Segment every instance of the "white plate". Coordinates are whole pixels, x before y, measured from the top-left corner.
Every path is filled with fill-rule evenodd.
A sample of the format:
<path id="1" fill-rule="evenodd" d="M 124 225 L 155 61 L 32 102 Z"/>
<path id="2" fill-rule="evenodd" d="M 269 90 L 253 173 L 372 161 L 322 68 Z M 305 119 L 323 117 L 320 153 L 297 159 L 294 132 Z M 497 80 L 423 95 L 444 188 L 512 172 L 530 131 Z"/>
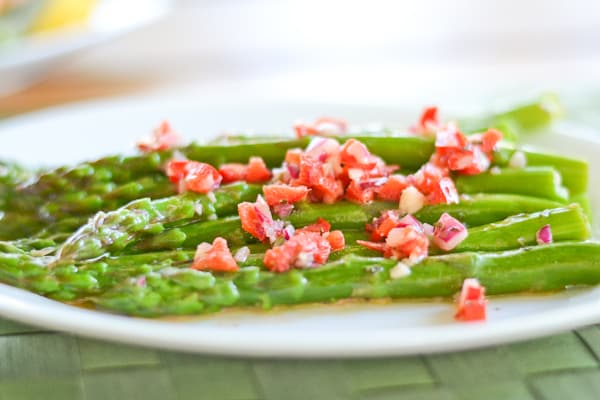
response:
<path id="1" fill-rule="evenodd" d="M 600 287 L 540 296 L 516 296 L 491 298 L 489 309 L 489 320 L 484 323 L 458 323 L 452 320 L 453 304 L 438 302 L 403 302 L 390 304 L 314 305 L 273 312 L 240 311 L 220 313 L 182 322 L 136 319 L 75 308 L 5 285 L 0 285 L 0 315 L 34 325 L 109 340 L 195 352 L 258 356 L 337 357 L 409 354 L 465 349 L 537 337 L 600 321 Z M 287 127 L 297 118 L 312 118 L 323 114 L 343 116 L 358 124 L 378 120 L 392 126 L 404 126 L 415 117 L 417 111 L 408 113 L 394 108 L 267 102 L 263 103 L 189 99 L 170 102 L 155 100 L 125 100 L 107 103 L 95 103 L 47 111 L 6 121 L 0 124 L 1 147 L 0 158 L 12 158 L 31 163 L 47 163 L 68 162 L 129 148 L 135 139 L 146 133 L 160 118 L 168 116 L 176 128 L 189 137 L 202 138 L 225 129 L 245 129 L 250 127 L 272 132 Z M 563 153 L 571 153 L 591 159 L 593 183 L 600 175 L 600 166 L 597 155 L 600 150 L 600 143 L 580 127 L 562 125 L 566 135 L 554 134 L 543 138 L 544 144 Z M 597 210 L 600 201 L 598 188 L 592 186 L 593 204 Z"/>
<path id="2" fill-rule="evenodd" d="M 64 30 L 36 36 L 27 37 L 15 43 L 6 44 L 0 51 L 0 95 L 8 94 L 24 88 L 44 78 L 49 71 L 64 63 L 74 55 L 81 51 L 110 40 L 157 20 L 166 14 L 171 7 L 172 0 L 101 0 L 94 10 L 87 24 L 81 28 Z"/>

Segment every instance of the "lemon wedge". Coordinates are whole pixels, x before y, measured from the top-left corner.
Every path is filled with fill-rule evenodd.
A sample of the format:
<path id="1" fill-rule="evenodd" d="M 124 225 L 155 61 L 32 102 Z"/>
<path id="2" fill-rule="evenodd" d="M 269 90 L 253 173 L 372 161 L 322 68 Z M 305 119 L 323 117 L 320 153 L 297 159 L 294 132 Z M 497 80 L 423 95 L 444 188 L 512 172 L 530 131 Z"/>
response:
<path id="1" fill-rule="evenodd" d="M 32 32 L 43 32 L 53 30 L 59 28 L 80 24 L 87 20 L 98 0 L 45 0 L 39 14 L 32 24 L 30 30 Z"/>

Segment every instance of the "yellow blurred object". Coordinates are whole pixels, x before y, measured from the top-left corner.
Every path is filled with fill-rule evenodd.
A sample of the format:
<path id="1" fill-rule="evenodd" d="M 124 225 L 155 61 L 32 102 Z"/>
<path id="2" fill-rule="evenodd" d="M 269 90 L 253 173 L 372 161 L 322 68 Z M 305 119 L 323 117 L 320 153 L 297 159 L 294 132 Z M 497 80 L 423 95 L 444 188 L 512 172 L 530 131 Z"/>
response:
<path id="1" fill-rule="evenodd" d="M 34 21 L 30 29 L 31 32 L 43 32 L 73 25 L 81 24 L 87 20 L 98 0 L 46 0 L 40 11 L 39 15 Z"/>

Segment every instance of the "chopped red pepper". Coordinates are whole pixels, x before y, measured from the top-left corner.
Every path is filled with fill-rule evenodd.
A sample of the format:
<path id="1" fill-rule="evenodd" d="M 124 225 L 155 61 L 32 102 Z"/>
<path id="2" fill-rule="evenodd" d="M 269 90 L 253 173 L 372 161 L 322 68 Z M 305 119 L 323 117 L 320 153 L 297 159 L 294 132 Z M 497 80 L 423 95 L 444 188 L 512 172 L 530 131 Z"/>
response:
<path id="1" fill-rule="evenodd" d="M 464 281 L 460 295 L 457 302 L 457 311 L 455 315 L 455 319 L 462 321 L 481 321 L 486 319 L 486 310 L 487 302 L 485 298 L 485 288 L 481 285 L 477 279 L 469 278 Z"/>
<path id="2" fill-rule="evenodd" d="M 267 167 L 264 161 L 261 157 L 251 157 L 249 161 L 246 180 L 250 183 L 255 183 L 264 182 L 268 181 L 271 177 L 271 171 Z"/>
<path id="3" fill-rule="evenodd" d="M 317 232 L 307 231 L 299 231 L 282 245 L 268 250 L 265 254 L 263 261 L 264 265 L 269 269 L 276 272 L 284 272 L 294 267 L 301 268 L 307 268 L 322 264 L 326 262 L 331 251 L 331 246 L 327 239 Z"/>
<path id="4" fill-rule="evenodd" d="M 492 158 L 492 153 L 496 145 L 502 138 L 502 133 L 496 130 L 491 129 L 482 134 L 473 135 L 468 137 L 461 133 L 454 124 L 448 124 L 447 126 L 439 130 L 436 135 L 436 150 L 430 162 L 442 168 L 447 168 L 452 171 L 467 175 L 479 174 L 487 170 L 490 166 L 490 161 Z"/>
<path id="5" fill-rule="evenodd" d="M 370 249 L 384 253 L 385 257 L 401 260 L 407 258 L 409 263 L 413 264 L 420 261 L 428 255 L 429 240 L 428 233 L 422 223 L 413 216 L 409 214 L 400 218 L 398 211 L 393 211 L 389 210 L 383 212 L 379 218 L 374 219 L 373 223 L 367 225 L 367 231 L 371 233 L 371 241 L 357 241 L 357 243 Z"/>
<path id="6" fill-rule="evenodd" d="M 411 127 L 411 131 L 418 134 L 427 135 L 433 134 L 437 128 L 439 124 L 438 117 L 438 108 L 434 106 L 430 107 L 426 107 L 422 113 L 420 117 L 416 126 Z"/>
<path id="7" fill-rule="evenodd" d="M 323 117 L 316 119 L 312 124 L 304 123 L 299 123 L 293 126 L 298 139 L 307 136 L 337 136 L 345 134 L 348 128 L 346 121 L 341 119 L 329 117 Z"/>
<path id="8" fill-rule="evenodd" d="M 332 251 L 336 251 L 341 250 L 345 248 L 345 238 L 342 231 L 338 230 L 330 231 L 326 238 L 330 245 Z"/>
<path id="9" fill-rule="evenodd" d="M 367 204 L 373 201 L 375 196 L 375 187 L 363 187 L 360 182 L 355 181 L 351 181 L 347 187 L 345 196 L 347 200 L 360 204 Z"/>
<path id="10" fill-rule="evenodd" d="M 420 261 L 428 255 L 429 239 L 423 231 L 413 225 L 408 225 L 403 227 L 393 228 L 388 234 L 386 241 L 386 250 L 383 255 L 386 257 L 393 257 L 400 260 L 408 257 L 411 262 L 416 262 Z"/>
<path id="11" fill-rule="evenodd" d="M 502 132 L 495 129 L 489 129 L 482 135 L 481 142 L 481 150 L 485 153 L 491 153 L 495 148 L 498 142 L 502 140 L 503 136 Z"/>
<path id="12" fill-rule="evenodd" d="M 408 180 L 405 176 L 396 174 L 397 175 L 391 175 L 384 184 L 375 189 L 376 194 L 381 200 L 392 201 L 399 201 L 403 190 L 409 186 Z"/>
<path id="13" fill-rule="evenodd" d="M 263 191 L 266 202 L 271 206 L 273 206 L 284 203 L 291 204 L 304 200 L 307 196 L 310 190 L 305 186 L 301 185 L 297 186 L 293 186 L 285 184 L 272 184 L 263 186 Z"/>
<path id="14" fill-rule="evenodd" d="M 453 181 L 450 177 L 443 177 L 437 182 L 432 186 L 431 190 L 427 196 L 426 196 L 428 204 L 455 204 L 459 203 L 459 198 L 457 190 Z"/>
<path id="15" fill-rule="evenodd" d="M 360 240 L 357 240 L 356 243 L 371 250 L 375 251 L 382 252 L 382 253 L 386 251 L 386 244 L 382 242 L 376 242 Z"/>
<path id="16" fill-rule="evenodd" d="M 372 155 L 364 144 L 355 139 L 349 139 L 342 145 L 340 152 L 340 161 L 346 165 L 366 169 L 370 169 L 374 167 L 378 161 L 376 157 Z"/>
<path id="17" fill-rule="evenodd" d="M 223 164 L 219 167 L 219 172 L 223 178 L 223 182 L 224 184 L 233 182 L 242 181 L 246 180 L 247 172 L 247 165 L 242 164 L 238 163 L 229 163 Z"/>
<path id="18" fill-rule="evenodd" d="M 266 241 L 267 239 L 272 242 L 283 235 L 284 231 L 284 225 L 282 221 L 273 219 L 270 209 L 264 199 L 259 195 L 255 203 L 243 202 L 238 204 L 238 212 L 243 230 L 244 230 L 261 241 Z"/>
<path id="19" fill-rule="evenodd" d="M 169 179 L 173 183 L 178 183 L 185 177 L 187 164 L 189 163 L 189 160 L 172 160 L 167 163 L 166 169 L 166 173 Z"/>
<path id="20" fill-rule="evenodd" d="M 259 183 L 268 181 L 272 176 L 271 172 L 267 167 L 264 161 L 261 157 L 251 157 L 247 165 L 238 163 L 229 163 L 221 165 L 219 172 L 223 178 L 223 183 L 229 183 L 239 181 L 246 181 L 250 183 Z"/>
<path id="21" fill-rule="evenodd" d="M 400 219 L 398 211 L 387 210 L 382 213 L 380 217 L 375 219 L 372 223 L 367 225 L 366 230 L 371 233 L 371 240 L 376 242 L 384 239 L 388 236 L 389 231 L 398 225 Z"/>
<path id="22" fill-rule="evenodd" d="M 198 270 L 204 270 L 228 272 L 237 271 L 239 268 L 228 247 L 227 241 L 221 237 L 216 237 L 211 245 L 207 243 L 203 243 L 199 245 L 193 262 L 190 268 Z"/>
<path id="23" fill-rule="evenodd" d="M 187 190 L 199 193 L 208 193 L 219 186 L 222 178 L 216 169 L 209 164 L 197 162 L 189 162 L 186 167 L 186 174 L 184 178 L 185 186 L 186 190 Z"/>
<path id="24" fill-rule="evenodd" d="M 318 218 L 316 222 L 310 225 L 308 225 L 302 228 L 297 230 L 297 232 L 316 232 L 322 234 L 326 232 L 330 232 L 331 226 L 329 222 L 322 218 Z"/>
<path id="25" fill-rule="evenodd" d="M 144 152 L 161 151 L 176 147 L 181 144 L 182 140 L 180 136 L 174 131 L 168 121 L 163 121 L 152 133 L 152 135 L 148 138 L 138 141 L 137 145 L 138 149 Z"/>
<path id="26" fill-rule="evenodd" d="M 208 164 L 195 161 L 183 160 L 172 160 L 167 164 L 166 171 L 167 175 L 172 182 L 179 184 L 180 192 L 187 191 L 191 191 L 199 193 L 207 193 L 220 186 L 222 178 L 218 171 L 215 168 Z"/>
<path id="27" fill-rule="evenodd" d="M 345 245 L 344 235 L 341 231 L 337 231 L 330 232 L 331 225 L 326 220 L 319 218 L 316 222 L 303 228 L 297 230 L 281 245 L 268 250 L 265 254 L 263 261 L 266 267 L 271 270 L 277 272 L 283 272 L 295 267 L 302 268 L 313 267 L 325 263 L 327 260 L 331 251 L 343 249 Z"/>
<path id="28" fill-rule="evenodd" d="M 344 189 L 340 180 L 336 179 L 335 174 L 328 165 L 304 153 L 301 158 L 300 169 L 298 179 L 293 181 L 293 185 L 304 185 L 311 189 L 311 199 L 329 204 L 331 204 L 338 200 L 344 194 Z"/>

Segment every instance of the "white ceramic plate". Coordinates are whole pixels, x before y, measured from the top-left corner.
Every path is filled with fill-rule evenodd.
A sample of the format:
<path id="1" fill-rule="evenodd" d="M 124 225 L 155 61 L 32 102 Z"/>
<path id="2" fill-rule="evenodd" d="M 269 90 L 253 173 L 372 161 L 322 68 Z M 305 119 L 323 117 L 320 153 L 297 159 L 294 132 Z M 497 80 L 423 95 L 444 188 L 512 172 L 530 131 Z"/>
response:
<path id="1" fill-rule="evenodd" d="M 491 298 L 489 308 L 489 320 L 484 323 L 458 323 L 452 320 L 453 304 L 437 302 L 404 302 L 389 304 L 333 305 L 314 305 L 273 312 L 240 311 L 220 313 L 182 322 L 135 319 L 72 307 L 5 285 L 0 285 L 0 315 L 34 325 L 109 340 L 195 352 L 261 356 L 334 357 L 393 355 L 445 351 L 472 348 L 541 336 L 600 321 L 600 287 L 540 296 L 516 296 Z M 95 103 L 46 111 L 0 123 L 0 158 L 11 158 L 30 163 L 64 163 L 130 148 L 135 139 L 145 134 L 161 118 L 168 116 L 176 128 L 190 138 L 203 138 L 227 129 L 254 128 L 271 132 L 287 127 L 297 118 L 312 118 L 324 114 L 345 117 L 356 123 L 380 121 L 392 126 L 404 126 L 415 118 L 417 110 L 408 113 L 394 108 L 271 102 L 266 103 L 187 99 L 171 102 L 157 100 L 125 100 L 107 103 Z M 591 161 L 593 183 L 600 175 L 600 142 L 582 128 L 563 124 L 557 129 L 566 133 L 544 136 L 545 147 L 587 158 Z M 593 203 L 597 211 L 600 200 L 598 188 L 592 186 Z"/>
<path id="2" fill-rule="evenodd" d="M 85 27 L 54 32 L 44 35 L 27 37 L 15 43 L 6 44 L 0 51 L 0 95 L 8 94 L 24 88 L 43 79 L 48 72 L 67 61 L 78 52 L 108 41 L 157 20 L 166 14 L 171 7 L 172 0 L 100 0 Z"/>

